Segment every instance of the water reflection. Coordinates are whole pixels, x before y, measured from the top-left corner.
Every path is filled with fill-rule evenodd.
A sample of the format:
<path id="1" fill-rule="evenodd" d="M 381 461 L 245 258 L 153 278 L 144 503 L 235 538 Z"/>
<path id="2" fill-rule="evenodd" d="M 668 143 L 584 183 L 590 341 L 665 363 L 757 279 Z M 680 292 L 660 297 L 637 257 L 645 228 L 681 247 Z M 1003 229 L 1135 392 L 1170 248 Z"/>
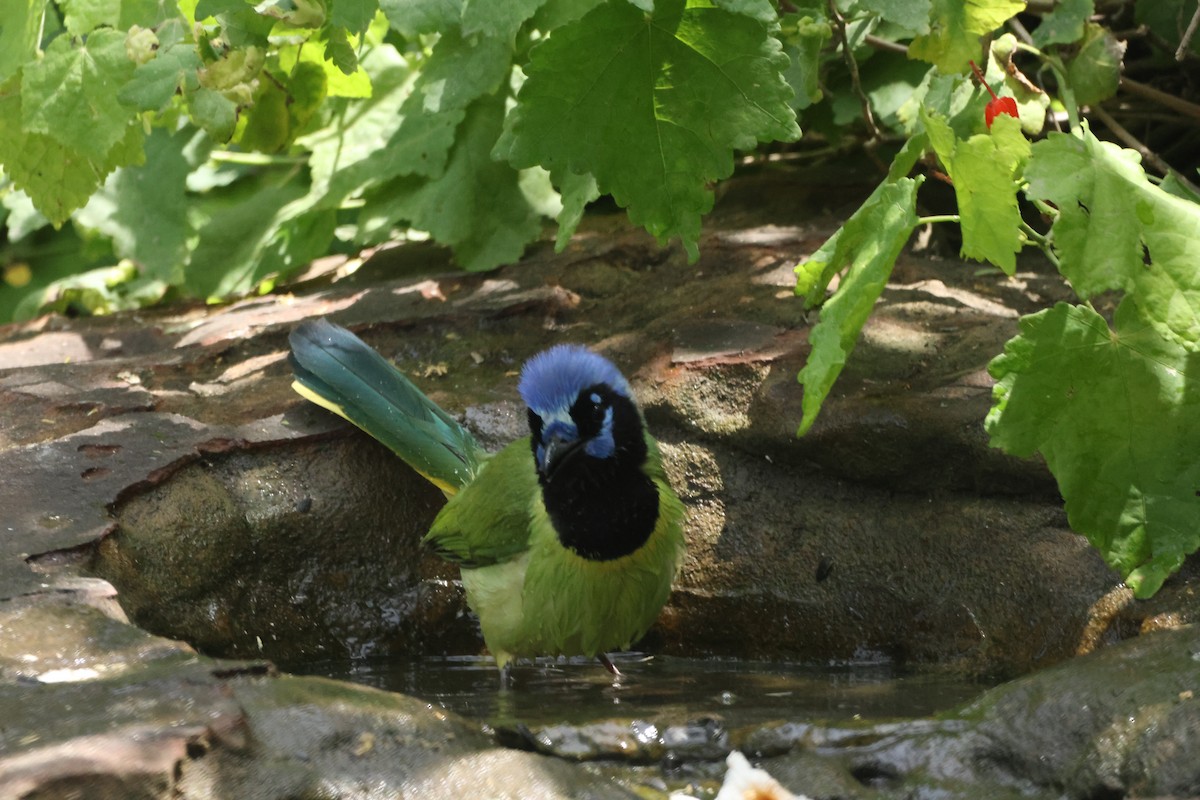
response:
<path id="1" fill-rule="evenodd" d="M 946 710 L 977 696 L 986 686 L 978 682 L 945 675 L 900 672 L 891 664 L 857 664 L 831 667 L 728 659 L 694 659 L 625 653 L 612 656 L 623 675 L 618 684 L 596 661 L 583 659 L 545 659 L 513 666 L 508 687 L 503 689 L 493 660 L 481 656 L 433 657 L 290 665 L 289 672 L 316 674 L 408 694 L 457 713 L 495 725 L 572 723 L 581 724 L 614 717 L 689 719 L 719 714 L 727 724 L 745 725 L 780 719 L 818 719 L 827 721 L 923 717 Z"/>

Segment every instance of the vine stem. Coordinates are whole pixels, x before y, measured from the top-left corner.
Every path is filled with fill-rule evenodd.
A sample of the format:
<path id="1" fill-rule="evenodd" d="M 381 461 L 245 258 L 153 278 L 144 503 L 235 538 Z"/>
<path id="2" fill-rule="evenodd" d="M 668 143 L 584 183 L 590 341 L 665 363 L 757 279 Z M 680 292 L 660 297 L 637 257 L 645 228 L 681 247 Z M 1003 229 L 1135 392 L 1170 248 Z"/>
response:
<path id="1" fill-rule="evenodd" d="M 1057 271 L 1061 272 L 1060 263 L 1057 256 L 1054 252 L 1052 246 L 1048 237 L 1040 233 L 1023 221 L 1020 224 L 1020 229 L 1027 239 L 1040 249 L 1045 257 L 1051 262 Z"/>
<path id="2" fill-rule="evenodd" d="M 282 156 L 251 152 L 246 152 L 223 150 L 217 150 L 210 153 L 210 158 L 217 162 L 249 166 L 288 166 L 308 163 L 308 156 Z"/>
<path id="3" fill-rule="evenodd" d="M 837 8 L 835 0 L 828 0 L 828 9 L 835 24 L 842 47 L 843 57 L 850 75 L 852 87 L 861 104 L 865 121 L 872 141 L 877 141 L 881 139 L 882 135 L 875 120 L 869 99 L 862 87 L 857 66 L 847 34 L 845 20 Z"/>
<path id="4" fill-rule="evenodd" d="M 947 214 L 945 215 L 935 215 L 919 217 L 916 222 L 918 226 L 922 225 L 947 222 L 958 223 L 962 220 L 959 214 Z"/>

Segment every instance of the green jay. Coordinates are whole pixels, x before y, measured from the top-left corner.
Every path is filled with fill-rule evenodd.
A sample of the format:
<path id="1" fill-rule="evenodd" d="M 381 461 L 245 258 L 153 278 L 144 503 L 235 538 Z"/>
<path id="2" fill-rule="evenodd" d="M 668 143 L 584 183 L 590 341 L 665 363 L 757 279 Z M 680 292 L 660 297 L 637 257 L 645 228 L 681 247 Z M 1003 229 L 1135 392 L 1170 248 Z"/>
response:
<path id="1" fill-rule="evenodd" d="M 658 446 L 646 430 L 628 382 L 611 362 L 580 345 L 560 344 L 531 357 L 522 369 L 517 389 L 526 406 L 530 434 L 489 455 L 465 428 L 423 394 L 403 374 L 351 332 L 322 319 L 301 324 L 290 335 L 294 388 L 304 397 L 346 418 L 388 447 L 449 497 L 423 540 L 441 556 L 459 566 L 468 604 L 478 617 L 484 641 L 502 671 L 512 659 L 559 655 L 596 657 L 615 675 L 619 674 L 606 653 L 628 648 L 645 634 L 666 602 L 684 554 L 683 506 L 666 479 Z"/>

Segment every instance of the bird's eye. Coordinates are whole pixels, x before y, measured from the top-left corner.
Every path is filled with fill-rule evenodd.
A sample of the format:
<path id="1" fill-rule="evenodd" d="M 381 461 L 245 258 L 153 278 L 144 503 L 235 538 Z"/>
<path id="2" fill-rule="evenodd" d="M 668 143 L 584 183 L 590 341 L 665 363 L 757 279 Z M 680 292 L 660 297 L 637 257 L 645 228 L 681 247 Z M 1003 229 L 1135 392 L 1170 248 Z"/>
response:
<path id="1" fill-rule="evenodd" d="M 598 433 L 603 424 L 609 408 L 609 403 L 607 393 L 597 386 L 581 391 L 570 411 L 572 417 L 575 421 L 582 435 L 587 438 Z"/>

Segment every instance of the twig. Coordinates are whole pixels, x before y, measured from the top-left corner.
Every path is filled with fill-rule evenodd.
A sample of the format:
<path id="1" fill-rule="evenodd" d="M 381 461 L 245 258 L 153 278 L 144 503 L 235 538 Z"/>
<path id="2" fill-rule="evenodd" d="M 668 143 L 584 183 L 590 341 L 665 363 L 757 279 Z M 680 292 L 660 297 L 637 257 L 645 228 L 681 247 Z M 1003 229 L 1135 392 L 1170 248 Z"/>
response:
<path id="1" fill-rule="evenodd" d="M 1019 20 L 1015 16 L 1008 20 L 1008 25 L 1016 36 L 1025 44 L 1030 46 L 1034 46 L 1033 38 L 1029 32 Z"/>
<path id="2" fill-rule="evenodd" d="M 858 97 L 862 106 L 864 118 L 872 141 L 880 139 L 882 135 L 874 118 L 869 99 L 862 88 L 859 73 L 847 35 L 845 21 L 836 6 L 835 0 L 828 0 L 828 8 L 831 16 L 835 23 L 842 46 L 843 56 L 850 74 L 853 90 Z"/>
<path id="3" fill-rule="evenodd" d="M 1119 123 L 1100 106 L 1091 106 L 1091 113 L 1097 118 L 1119 139 L 1129 147 L 1139 152 L 1144 161 L 1164 176 L 1174 176 L 1177 181 L 1193 192 L 1200 194 L 1200 188 L 1174 169 Z"/>
<path id="4" fill-rule="evenodd" d="M 904 55 L 908 54 L 908 46 L 869 34 L 864 36 L 864 42 L 877 50 L 887 51 Z"/>
<path id="5" fill-rule="evenodd" d="M 1175 52 L 1175 60 L 1179 62 L 1183 61 L 1186 56 L 1191 40 L 1200 24 L 1200 2 L 1197 7 L 1184 33 L 1180 43 Z"/>
<path id="6" fill-rule="evenodd" d="M 1140 96 L 1163 105 L 1190 117 L 1200 120 L 1200 106 L 1150 86 L 1126 77 L 1122 76 L 1120 80 L 1120 88 L 1125 90 L 1132 94 Z"/>

